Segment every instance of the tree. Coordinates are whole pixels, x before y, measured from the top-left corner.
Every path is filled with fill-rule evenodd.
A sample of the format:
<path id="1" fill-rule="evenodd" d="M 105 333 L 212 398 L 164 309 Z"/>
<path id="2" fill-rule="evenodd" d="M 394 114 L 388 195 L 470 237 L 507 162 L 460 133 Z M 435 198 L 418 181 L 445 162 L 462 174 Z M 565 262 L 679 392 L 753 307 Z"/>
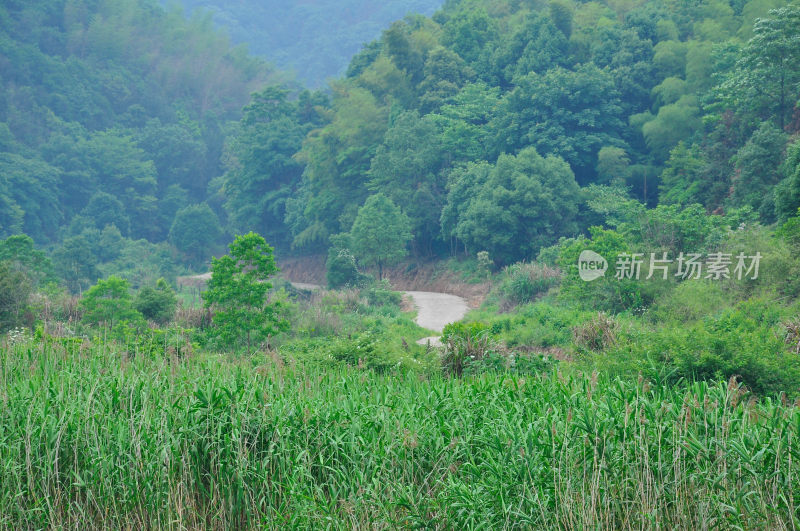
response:
<path id="1" fill-rule="evenodd" d="M 457 235 L 457 229 L 461 214 L 467 210 L 485 184 L 494 167 L 487 162 L 476 163 L 470 162 L 453 169 L 449 174 L 447 187 L 448 191 L 447 201 L 441 212 L 440 222 L 444 238 L 450 239 L 451 245 L 451 252 L 455 251 L 453 244 Z"/>
<path id="2" fill-rule="evenodd" d="M 302 174 L 303 166 L 292 157 L 301 149 L 303 140 L 311 125 L 299 121 L 297 103 L 288 100 L 288 90 L 273 86 L 253 95 L 252 101 L 244 110 L 244 115 L 239 125 L 240 131 L 231 145 L 232 160 L 224 177 L 225 206 L 236 227 L 245 230 L 257 230 L 266 235 L 278 248 L 289 246 L 290 236 L 284 222 L 286 200 L 292 196 Z M 314 119 L 314 113 L 308 118 Z"/>
<path id="3" fill-rule="evenodd" d="M 424 66 L 424 72 L 425 76 L 418 87 L 420 102 L 420 110 L 425 114 L 436 111 L 449 99 L 456 95 L 467 82 L 473 80 L 475 73 L 455 52 L 439 46 L 430 52 Z"/>
<path id="4" fill-rule="evenodd" d="M 407 254 L 406 246 L 412 238 L 410 219 L 387 197 L 380 192 L 369 197 L 359 210 L 350 232 L 350 236 L 354 254 L 361 261 L 375 264 L 378 268 L 379 280 L 382 280 L 382 273 L 384 265 L 389 265 L 403 258 Z"/>
<path id="5" fill-rule="evenodd" d="M 656 117 L 643 125 L 642 129 L 647 145 L 658 159 L 665 160 L 669 157 L 670 150 L 682 140 L 690 138 L 701 126 L 700 109 L 695 95 L 685 95 L 674 103 L 661 107 Z"/>
<path id="6" fill-rule="evenodd" d="M 248 355 L 252 350 L 254 345 L 263 341 L 280 331 L 288 329 L 288 323 L 281 315 L 282 305 L 278 302 L 270 302 L 268 295 L 273 285 L 267 280 L 279 271 L 274 261 L 273 250 L 260 235 L 251 232 L 245 235 L 236 237 L 229 247 L 230 253 L 219 258 L 212 258 L 211 275 L 207 291 L 203 293 L 204 305 L 214 311 L 213 321 L 216 326 L 213 330 L 225 344 L 236 345 L 244 338 Z"/>
<path id="7" fill-rule="evenodd" d="M 573 22 L 574 14 L 572 5 L 564 0 L 554 0 L 549 3 L 550 18 L 555 26 L 562 32 L 567 39 L 569 39 L 572 33 Z"/>
<path id="8" fill-rule="evenodd" d="M 193 262 L 204 260 L 221 234 L 222 230 L 217 216 L 207 204 L 187 206 L 177 212 L 169 233 L 169 240 L 178 250 L 182 252 Z"/>
<path id="9" fill-rule="evenodd" d="M 480 8 L 460 10 L 448 19 L 443 28 L 442 43 L 468 62 L 473 63 L 477 62 L 484 47 L 497 36 L 497 26 L 485 10 Z"/>
<path id="10" fill-rule="evenodd" d="M 149 121 L 137 138 L 137 144 L 151 157 L 157 171 L 159 183 L 169 182 L 173 186 L 179 186 L 189 191 L 195 200 L 201 199 L 205 193 L 209 178 L 207 164 L 207 147 L 203 141 L 200 124 L 188 118 L 183 110 L 177 113 L 182 123 L 170 123 L 164 124 L 157 118 Z"/>
<path id="11" fill-rule="evenodd" d="M 568 39 L 554 24 L 548 17 L 540 13 L 532 13 L 527 15 L 517 31 L 507 37 L 500 39 L 484 50 L 478 69 L 484 73 L 483 78 L 496 85 L 509 89 L 516 83 L 515 78 L 523 76 L 531 72 L 542 73 L 549 69 L 559 66 L 568 66 L 569 60 Z"/>
<path id="12" fill-rule="evenodd" d="M 152 237 L 151 229 L 157 228 L 154 222 L 156 209 L 157 173 L 153 162 L 147 159 L 147 154 L 137 146 L 132 138 L 114 130 L 93 133 L 88 139 L 67 139 L 53 160 L 68 170 L 61 183 L 61 192 L 66 208 L 75 208 L 84 202 L 88 187 L 92 196 L 101 202 L 94 207 L 89 201 L 90 216 L 101 214 L 129 217 L 135 237 Z M 101 229 L 108 223 L 115 223 L 123 234 L 127 235 L 127 227 L 121 219 L 99 221 L 97 228 Z M 106 194 L 112 196 L 124 206 L 120 209 L 116 204 L 112 206 Z M 96 197 L 93 192 L 105 192 Z"/>
<path id="13" fill-rule="evenodd" d="M 408 37 L 409 29 L 408 25 L 403 21 L 396 21 L 384 32 L 383 39 L 386 49 L 387 54 L 401 71 L 404 71 L 415 84 L 421 79 L 423 66 L 423 55 L 416 48 Z"/>
<path id="14" fill-rule="evenodd" d="M 83 235 L 79 235 L 66 238 L 60 247 L 53 252 L 53 259 L 56 269 L 65 280 L 68 288 L 73 292 L 78 292 L 84 289 L 99 276 L 97 268 L 98 260 L 93 251 L 92 247 Z"/>
<path id="15" fill-rule="evenodd" d="M 94 224 L 95 228 L 102 229 L 108 225 L 115 225 L 120 232 L 122 236 L 128 236 L 130 225 L 130 220 L 121 201 L 114 196 L 104 192 L 96 192 L 91 198 L 85 208 L 81 211 L 81 215 L 91 220 Z"/>
<path id="16" fill-rule="evenodd" d="M 493 160 L 497 158 L 497 153 L 488 151 L 490 137 L 494 132 L 489 126 L 499 106 L 500 98 L 500 91 L 496 88 L 491 88 L 483 83 L 476 83 L 467 85 L 446 104 L 442 106 L 438 114 L 426 117 L 436 122 L 438 127 L 442 131 L 440 137 L 444 150 L 453 161 L 468 161 Z"/>
<path id="17" fill-rule="evenodd" d="M 784 8 L 769 11 L 769 18 L 756 19 L 753 29 L 753 36 L 742 51 L 736 67 L 722 84 L 719 91 L 722 100 L 729 109 L 740 109 L 755 112 L 758 117 L 776 119 L 779 128 L 783 129 L 797 102 L 798 89 L 800 85 L 800 69 L 796 68 L 800 60 L 800 6 L 789 6 Z"/>
<path id="18" fill-rule="evenodd" d="M 336 289 L 348 286 L 352 287 L 358 285 L 361 280 L 362 275 L 358 271 L 356 260 L 351 251 L 350 235 L 346 233 L 334 235 L 330 238 L 331 245 L 328 250 L 328 256 L 326 262 L 326 278 L 328 285 L 331 289 Z"/>
<path id="19" fill-rule="evenodd" d="M 568 235 L 577 231 L 576 219 L 581 192 L 573 173 L 563 159 L 553 156 L 543 157 L 533 148 L 525 148 L 518 156 L 502 155 L 477 193 L 458 217 L 455 234 L 472 251 L 487 250 L 497 263 L 508 263 L 534 256 L 541 247 L 553 244 L 559 236 Z M 479 182 L 481 168 L 475 165 L 473 182 Z"/>
<path id="20" fill-rule="evenodd" d="M 170 185 L 164 191 L 159 200 L 159 222 L 163 229 L 165 236 L 171 226 L 178 211 L 190 204 L 189 196 L 187 190 L 179 185 Z"/>
<path id="21" fill-rule="evenodd" d="M 695 144 L 688 146 L 681 140 L 676 147 L 671 150 L 670 157 L 666 162 L 659 187 L 659 202 L 666 204 L 672 204 L 687 205 L 693 202 L 699 202 L 704 203 L 708 195 L 704 188 L 706 184 L 701 177 L 707 162 L 699 147 Z"/>
<path id="22" fill-rule="evenodd" d="M 686 66 L 687 44 L 676 40 L 666 40 L 655 45 L 654 50 L 653 62 L 661 76 L 666 77 L 675 76 L 679 77 L 685 75 Z"/>
<path id="23" fill-rule="evenodd" d="M 129 241 L 124 238 L 119 230 L 114 224 L 106 225 L 100 233 L 99 237 L 96 242 L 95 253 L 102 263 L 112 261 L 119 257 L 125 247 L 126 242 Z"/>
<path id="24" fill-rule="evenodd" d="M 623 128 L 622 113 L 618 93 L 610 74 L 592 65 L 584 65 L 577 68 L 575 72 L 558 67 L 541 74 L 532 73 L 518 79 L 518 85 L 504 100 L 505 113 L 499 116 L 495 129 L 500 133 L 501 150 L 510 153 L 530 145 L 543 155 L 558 155 L 569 163 L 579 182 L 588 182 L 594 179 L 598 152 L 604 146 L 624 147 L 620 135 Z"/>
<path id="25" fill-rule="evenodd" d="M 58 197 L 58 184 L 60 176 L 58 170 L 37 159 L 30 159 L 11 153 L 0 153 L 0 236 L 21 232 L 28 234 L 40 241 L 55 239 L 61 218 L 61 208 Z"/>
<path id="26" fill-rule="evenodd" d="M 783 171 L 786 177 L 774 188 L 775 207 L 776 213 L 780 221 L 784 221 L 797 214 L 800 203 L 800 139 L 798 139 L 787 148 L 787 154 L 786 159 L 783 165 Z"/>
<path id="27" fill-rule="evenodd" d="M 628 172 L 628 167 L 630 163 L 629 158 L 624 149 L 617 147 L 609 146 L 605 146 L 598 151 L 598 159 L 596 169 L 599 179 L 604 182 L 620 181 L 625 182 Z"/>
<path id="28" fill-rule="evenodd" d="M 171 320 L 175 313 L 177 301 L 176 295 L 172 289 L 162 277 L 157 282 L 155 287 L 147 286 L 141 289 L 137 294 L 134 301 L 134 306 L 145 318 L 162 325 L 167 323 Z"/>
<path id="29" fill-rule="evenodd" d="M 366 180 L 371 160 L 387 129 L 388 109 L 375 96 L 365 89 L 334 86 L 333 108 L 334 112 L 332 122 L 308 135 L 298 158 L 306 164 L 299 188 L 294 197 L 286 201 L 287 221 L 294 235 L 292 246 L 297 249 L 308 248 L 327 243 L 329 237 L 347 230 L 354 220 L 358 205 L 367 197 Z"/>
<path id="30" fill-rule="evenodd" d="M 141 321 L 142 315 L 133 307 L 128 280 L 113 275 L 106 279 L 101 279 L 84 294 L 79 304 L 85 312 L 82 321 L 91 324 L 105 323 L 109 328 L 113 328 L 114 324 L 125 321 Z"/>
<path id="31" fill-rule="evenodd" d="M 433 120 L 427 117 L 420 118 L 416 111 L 400 114 L 386 134 L 371 163 L 368 186 L 372 191 L 383 193 L 396 204 L 403 205 L 403 209 L 412 221 L 415 253 L 432 254 L 432 241 L 439 236 L 439 217 L 445 197 L 445 183 L 440 171 L 445 163 L 446 153 L 442 144 L 440 134 Z"/>
<path id="32" fill-rule="evenodd" d="M 0 242 L 0 262 L 7 261 L 9 266 L 16 270 L 24 273 L 34 284 L 38 284 L 55 279 L 53 265 L 49 257 L 42 251 L 36 249 L 33 239 L 26 234 L 12 236 Z"/>
<path id="33" fill-rule="evenodd" d="M 763 221 L 769 223 L 774 221 L 775 209 L 773 196 L 770 192 L 781 179 L 780 168 L 788 136 L 770 122 L 763 122 L 747 142 L 738 152 L 735 158 L 736 173 L 733 177 L 733 187 L 732 202 L 734 206 L 750 206 L 761 215 Z"/>

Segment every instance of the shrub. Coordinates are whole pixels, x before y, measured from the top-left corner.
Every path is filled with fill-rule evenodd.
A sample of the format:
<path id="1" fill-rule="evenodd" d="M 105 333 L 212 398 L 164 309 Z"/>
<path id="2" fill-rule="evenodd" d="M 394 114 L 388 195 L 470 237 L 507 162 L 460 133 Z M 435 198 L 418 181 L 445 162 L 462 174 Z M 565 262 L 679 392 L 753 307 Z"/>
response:
<path id="1" fill-rule="evenodd" d="M 658 300 L 648 314 L 651 322 L 663 322 L 690 323 L 716 314 L 731 304 L 731 294 L 723 289 L 721 283 L 713 281 L 692 280 L 683 282 L 679 284 Z"/>
<path id="2" fill-rule="evenodd" d="M 791 351 L 796 354 L 800 354 L 800 318 L 795 318 L 781 323 L 784 330 L 784 342 Z"/>
<path id="3" fill-rule="evenodd" d="M 671 363 L 678 369 L 678 375 L 691 379 L 707 380 L 736 378 L 756 393 L 764 395 L 785 392 L 791 395 L 797 395 L 800 388 L 800 358 L 795 354 L 789 352 L 786 343 L 787 333 L 780 334 L 781 309 L 775 305 L 761 300 L 751 300 L 739 304 L 715 318 L 709 317 L 690 327 L 670 328 L 653 335 L 651 349 L 662 354 L 667 362 Z"/>
<path id="4" fill-rule="evenodd" d="M 387 339 L 384 333 L 374 330 L 368 331 L 339 338 L 328 347 L 330 356 L 335 360 L 354 367 L 370 369 L 378 373 L 384 373 L 393 369 L 403 366 L 405 360 L 387 346 Z"/>
<path id="5" fill-rule="evenodd" d="M 129 284 L 127 280 L 116 276 L 112 276 L 107 279 L 101 279 L 85 293 L 79 304 L 85 311 L 82 320 L 88 324 L 98 324 L 103 323 L 113 330 L 115 324 L 126 322 L 139 323 L 142 319 L 142 315 L 132 306 L 132 300 L 129 290 Z"/>
<path id="6" fill-rule="evenodd" d="M 30 315 L 29 307 L 32 291 L 32 285 L 28 277 L 22 272 L 14 270 L 9 262 L 0 262 L 0 332 L 26 324 L 30 326 L 32 319 L 27 319 L 26 315 Z"/>
<path id="7" fill-rule="evenodd" d="M 489 255 L 488 251 L 481 251 L 477 253 L 477 259 L 478 269 L 481 274 L 489 277 L 491 273 L 491 269 L 493 265 L 493 262 Z"/>
<path id="8" fill-rule="evenodd" d="M 466 368 L 472 363 L 478 362 L 491 353 L 498 353 L 500 349 L 498 343 L 491 338 L 489 327 L 485 323 L 479 322 L 466 323 L 462 322 L 457 322 L 446 325 L 442 335 L 442 342 L 445 347 L 442 359 L 442 367 L 445 374 L 461 376 Z"/>
<path id="9" fill-rule="evenodd" d="M 563 273 L 559 296 L 561 300 L 582 308 L 614 313 L 642 309 L 652 302 L 653 295 L 643 290 L 643 286 L 650 284 L 632 279 L 615 279 L 614 266 L 616 258 L 619 254 L 632 252 L 623 235 L 612 230 L 606 230 L 599 227 L 590 227 L 591 239 L 579 238 L 565 243 L 560 250 L 558 264 Z M 605 258 L 608 262 L 609 268 L 604 277 L 588 282 L 581 280 L 578 270 L 578 258 L 583 250 L 592 250 Z"/>
<path id="10" fill-rule="evenodd" d="M 354 257 L 350 251 L 346 249 L 339 249 L 331 247 L 328 253 L 328 257 L 326 263 L 326 277 L 329 288 L 336 289 L 346 287 L 354 287 L 359 285 L 362 281 L 362 276 L 358 271 Z"/>
<path id="11" fill-rule="evenodd" d="M 552 357 L 536 353 L 521 353 L 513 351 L 508 352 L 503 349 L 489 349 L 481 359 L 470 359 L 463 369 L 463 374 L 475 374 L 490 371 L 523 375 L 534 375 L 552 369 L 556 362 Z"/>
<path id="12" fill-rule="evenodd" d="M 521 304 L 532 301 L 539 295 L 558 285 L 561 278 L 561 270 L 542 264 L 521 262 L 506 267 L 503 271 L 503 276 L 499 289 L 505 299 L 515 304 Z"/>
<path id="13" fill-rule="evenodd" d="M 315 337 L 335 335 L 341 334 L 343 329 L 342 317 L 345 313 L 358 311 L 361 306 L 362 300 L 354 289 L 340 292 L 334 291 L 315 291 L 311 297 L 310 301 L 299 304 L 295 309 L 295 314 L 292 318 L 293 328 L 302 335 L 309 337 Z"/>
<path id="14" fill-rule="evenodd" d="M 382 306 L 399 307 L 402 301 L 402 293 L 392 290 L 391 286 L 387 280 L 385 279 L 371 285 L 367 288 L 363 290 L 362 294 L 366 297 L 370 306 L 378 307 Z"/>
<path id="15" fill-rule="evenodd" d="M 612 317 L 600 312 L 590 320 L 573 328 L 573 341 L 578 348 L 594 351 L 600 351 L 616 344 L 620 326 Z"/>
<path id="16" fill-rule="evenodd" d="M 177 302 L 176 294 L 163 278 L 157 281 L 155 288 L 148 286 L 141 289 L 137 294 L 134 301 L 134 307 L 147 319 L 162 325 L 170 321 L 175 314 Z"/>

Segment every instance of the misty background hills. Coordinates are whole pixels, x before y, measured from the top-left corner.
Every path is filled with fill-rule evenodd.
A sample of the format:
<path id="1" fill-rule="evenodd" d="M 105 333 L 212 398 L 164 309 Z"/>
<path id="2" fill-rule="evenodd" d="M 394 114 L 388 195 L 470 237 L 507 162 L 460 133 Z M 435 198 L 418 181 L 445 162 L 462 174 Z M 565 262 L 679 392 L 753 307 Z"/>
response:
<path id="1" fill-rule="evenodd" d="M 443 4 L 443 0 L 309 0 L 294 2 L 279 0 L 250 1 L 198 0 L 181 0 L 181 4 L 189 14 L 199 9 L 212 12 L 215 24 L 226 31 L 235 44 L 245 43 L 251 52 L 275 64 L 279 69 L 293 73 L 302 84 L 311 88 L 322 87 L 328 79 L 342 76 L 354 55 L 367 43 L 380 37 L 381 32 L 393 22 L 413 13 L 430 16 Z"/>

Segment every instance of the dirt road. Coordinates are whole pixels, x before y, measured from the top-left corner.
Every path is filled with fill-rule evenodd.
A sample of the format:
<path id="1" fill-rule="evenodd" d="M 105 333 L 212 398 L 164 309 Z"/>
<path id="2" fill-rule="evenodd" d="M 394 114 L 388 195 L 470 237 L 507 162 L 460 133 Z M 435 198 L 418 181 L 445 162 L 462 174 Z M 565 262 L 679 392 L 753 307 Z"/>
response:
<path id="1" fill-rule="evenodd" d="M 418 309 L 418 314 L 416 320 L 417 324 L 423 327 L 437 332 L 441 332 L 445 325 L 462 319 L 467 312 L 468 308 L 466 301 L 461 297 L 454 295 L 442 293 L 413 291 L 404 292 L 412 297 L 415 305 Z"/>
<path id="2" fill-rule="evenodd" d="M 433 292 L 405 291 L 407 295 L 411 296 L 418 311 L 416 323 L 422 327 L 440 333 L 447 324 L 461 320 L 465 316 L 469 309 L 465 299 L 455 295 Z M 441 346 L 440 335 L 419 339 L 416 344 L 435 346 Z"/>
<path id="3" fill-rule="evenodd" d="M 418 325 L 436 332 L 441 333 L 445 325 L 462 319 L 469 310 L 466 300 L 459 296 L 444 293 L 415 291 L 402 292 L 411 297 L 418 311 L 418 315 L 415 320 Z M 429 340 L 433 346 L 439 345 L 439 335 L 418 340 L 418 344 L 426 344 Z M 296 287 L 303 289 L 315 289 L 320 287 L 312 284 L 292 283 Z"/>

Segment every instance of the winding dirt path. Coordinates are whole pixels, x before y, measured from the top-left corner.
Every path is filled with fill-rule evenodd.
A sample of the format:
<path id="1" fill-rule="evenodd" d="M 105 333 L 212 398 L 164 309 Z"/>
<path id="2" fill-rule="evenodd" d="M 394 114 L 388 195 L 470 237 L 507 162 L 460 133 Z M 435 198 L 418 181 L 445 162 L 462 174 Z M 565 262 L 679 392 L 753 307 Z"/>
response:
<path id="1" fill-rule="evenodd" d="M 415 305 L 418 309 L 418 314 L 416 320 L 417 324 L 423 327 L 437 332 L 441 332 L 447 324 L 461 320 L 469 309 L 466 300 L 459 296 L 444 293 L 413 291 L 406 291 L 405 293 L 412 297 Z"/>
<path id="2" fill-rule="evenodd" d="M 464 298 L 456 295 L 435 292 L 413 291 L 402 292 L 411 297 L 418 311 L 415 321 L 419 326 L 436 332 L 441 333 L 447 324 L 461 320 L 465 316 L 469 309 L 467 302 Z M 440 345 L 438 335 L 418 340 L 419 345 L 430 342 L 432 346 Z M 292 282 L 294 286 L 300 289 L 307 289 L 312 290 L 320 287 L 313 284 Z"/>
<path id="3" fill-rule="evenodd" d="M 416 323 L 422 327 L 441 333 L 445 326 L 450 323 L 461 320 L 468 313 L 469 308 L 465 299 L 457 295 L 433 292 L 408 291 L 404 292 L 411 297 L 418 310 Z M 422 345 L 441 346 L 440 336 L 433 336 L 418 340 L 417 343 Z"/>

